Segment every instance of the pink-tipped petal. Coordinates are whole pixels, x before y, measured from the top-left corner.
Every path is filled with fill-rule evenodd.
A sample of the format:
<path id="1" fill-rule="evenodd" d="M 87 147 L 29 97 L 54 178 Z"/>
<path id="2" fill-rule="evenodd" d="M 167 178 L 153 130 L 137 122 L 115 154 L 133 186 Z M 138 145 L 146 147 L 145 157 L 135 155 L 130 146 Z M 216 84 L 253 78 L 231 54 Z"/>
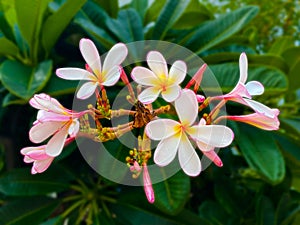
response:
<path id="1" fill-rule="evenodd" d="M 37 116 L 37 120 L 41 123 L 55 121 L 66 121 L 70 120 L 70 115 L 65 115 L 59 114 L 52 112 L 45 111 L 43 110 L 39 110 Z"/>
<path id="2" fill-rule="evenodd" d="M 252 108 L 255 112 L 260 113 L 268 117 L 273 118 L 274 118 L 279 115 L 279 111 L 278 109 L 274 109 L 270 108 L 267 106 L 261 103 L 254 100 L 246 99 L 244 99 L 244 100 L 248 106 Z"/>
<path id="3" fill-rule="evenodd" d="M 232 141 L 234 137 L 234 135 L 231 129 L 225 126 L 221 125 L 207 125 L 203 126 L 194 126 L 188 129 L 187 131 L 190 136 L 194 139 L 198 141 L 202 142 L 210 146 L 217 147 L 225 147 L 229 145 Z"/>
<path id="4" fill-rule="evenodd" d="M 61 68 L 56 70 L 56 75 L 61 78 L 63 79 L 70 80 L 93 80 L 97 79 L 95 75 L 86 70 L 78 68 Z"/>
<path id="5" fill-rule="evenodd" d="M 179 61 L 175 61 L 171 67 L 169 72 L 169 76 L 168 79 L 171 83 L 179 85 L 184 79 L 186 75 L 187 69 L 186 63 L 182 61 L 178 60 Z"/>
<path id="6" fill-rule="evenodd" d="M 219 156 L 218 156 L 214 150 L 210 150 L 212 151 L 204 152 L 202 153 L 213 162 L 214 162 L 215 165 L 219 167 L 222 167 L 223 165 L 222 161 Z"/>
<path id="7" fill-rule="evenodd" d="M 63 114 L 67 111 L 66 110 L 56 99 L 52 98 L 48 95 L 41 93 L 43 94 L 37 94 L 30 100 L 30 104 L 35 108 L 47 111 L 51 111 L 59 114 Z"/>
<path id="8" fill-rule="evenodd" d="M 160 90 L 156 87 L 151 87 L 147 88 L 140 93 L 138 97 L 138 100 L 144 104 L 149 104 L 155 101 L 157 98 L 160 92 Z"/>
<path id="9" fill-rule="evenodd" d="M 240 56 L 239 60 L 239 64 L 240 74 L 239 83 L 243 83 L 243 85 L 246 81 L 248 76 L 247 72 L 248 68 L 248 63 L 246 54 L 243 52 Z"/>
<path id="10" fill-rule="evenodd" d="M 107 86 L 113 86 L 120 78 L 121 71 L 120 70 L 119 66 L 115 66 L 113 67 L 112 67 L 108 73 L 104 74 L 103 75 L 103 80 L 102 85 Z"/>
<path id="11" fill-rule="evenodd" d="M 75 121 L 74 119 L 69 127 L 68 132 L 68 133 L 71 137 L 75 137 L 79 131 L 80 125 L 78 120 L 76 118 Z"/>
<path id="12" fill-rule="evenodd" d="M 182 131 L 177 129 L 175 129 L 181 125 L 177 122 L 173 120 L 169 119 L 156 119 L 158 120 L 153 120 L 146 125 L 145 130 L 148 137 L 153 140 L 159 140 L 164 139 L 176 134 L 177 133 Z"/>
<path id="13" fill-rule="evenodd" d="M 93 71 L 98 77 L 101 73 L 101 63 L 100 56 L 97 49 L 95 45 L 91 40 L 82 38 L 84 39 L 81 39 L 79 45 L 81 53 L 84 59 L 88 65 Z"/>
<path id="14" fill-rule="evenodd" d="M 209 145 L 203 142 L 197 141 L 196 144 L 197 142 L 197 147 L 203 152 L 208 152 L 214 149 L 214 146 Z"/>
<path id="15" fill-rule="evenodd" d="M 152 184 L 149 173 L 147 166 L 148 165 L 144 165 L 143 168 L 143 178 L 144 188 L 145 194 L 149 203 L 154 203 L 155 199 L 154 191 L 152 185 Z"/>
<path id="16" fill-rule="evenodd" d="M 155 86 L 155 85 L 158 81 L 158 79 L 154 73 L 150 70 L 146 68 L 142 67 L 138 66 L 140 67 L 136 67 L 132 70 L 131 75 L 132 78 L 136 83 L 147 86 Z"/>
<path id="17" fill-rule="evenodd" d="M 49 158 L 49 156 L 45 153 L 45 149 L 41 150 L 35 150 L 27 153 L 27 156 L 34 160 L 44 160 Z"/>
<path id="18" fill-rule="evenodd" d="M 176 155 L 180 141 L 182 133 L 178 134 L 179 135 L 169 137 L 160 141 L 154 153 L 154 162 L 159 166 L 165 166 L 172 162 L 174 159 Z"/>
<path id="19" fill-rule="evenodd" d="M 182 124 L 186 125 L 190 125 L 194 123 L 198 114 L 198 105 L 195 93 L 192 91 L 188 89 L 183 89 L 185 90 L 182 90 L 180 95 L 175 101 L 175 105 L 176 111 L 180 120 Z"/>
<path id="20" fill-rule="evenodd" d="M 35 161 L 36 160 L 34 160 L 29 157 L 25 155 L 24 158 L 24 162 L 27 163 L 31 163 Z"/>
<path id="21" fill-rule="evenodd" d="M 147 56 L 147 62 L 150 69 L 160 78 L 167 78 L 168 76 L 168 69 L 167 64 L 165 59 L 162 55 L 162 54 L 157 51 L 150 51 Z"/>
<path id="22" fill-rule="evenodd" d="M 38 123 L 30 129 L 29 134 L 30 140 L 34 143 L 39 143 L 45 140 L 49 137 L 64 125 L 64 122 L 56 121 L 51 121 L 53 122 Z"/>
<path id="23" fill-rule="evenodd" d="M 88 82 L 84 84 L 80 87 L 80 88 L 77 93 L 77 98 L 82 99 L 86 99 L 93 95 L 98 85 L 98 83 L 94 82 Z"/>
<path id="24" fill-rule="evenodd" d="M 248 91 L 245 85 L 241 83 L 238 83 L 231 92 L 225 95 L 224 98 L 228 100 L 233 100 L 235 98 L 240 98 L 245 97 L 250 99 L 251 97 L 251 96 Z"/>
<path id="25" fill-rule="evenodd" d="M 39 161 L 35 161 L 33 165 L 33 169 L 34 173 L 33 174 L 37 173 L 41 173 L 45 171 L 51 164 L 54 158 L 52 157 L 48 157 L 47 159 Z"/>
<path id="26" fill-rule="evenodd" d="M 249 82 L 245 85 L 248 92 L 251 96 L 255 95 L 259 95 L 263 94 L 264 90 L 264 87 L 260 82 L 256 81 L 251 81 Z"/>
<path id="27" fill-rule="evenodd" d="M 164 91 L 162 91 L 162 96 L 164 100 L 168 102 L 172 102 L 176 100 L 179 97 L 181 88 L 180 87 L 179 85 L 172 85 L 174 86 L 170 86 Z"/>
<path id="28" fill-rule="evenodd" d="M 23 155 L 27 155 L 29 152 L 34 151 L 38 151 L 36 150 L 43 151 L 44 151 L 46 145 L 41 145 L 43 146 L 30 147 L 26 147 L 22 149 L 21 149 L 20 153 Z"/>
<path id="29" fill-rule="evenodd" d="M 64 146 L 64 144 L 66 140 L 68 133 L 69 126 L 67 125 L 65 125 L 62 129 L 57 132 L 49 141 L 46 147 L 45 152 L 50 156 L 54 157 L 58 156 L 61 152 Z"/>
<path id="30" fill-rule="evenodd" d="M 201 170 L 201 163 L 199 158 L 195 150 L 188 139 L 186 135 L 183 132 L 179 146 L 178 155 L 179 162 L 184 172 L 189 176 L 197 176 L 200 174 Z"/>

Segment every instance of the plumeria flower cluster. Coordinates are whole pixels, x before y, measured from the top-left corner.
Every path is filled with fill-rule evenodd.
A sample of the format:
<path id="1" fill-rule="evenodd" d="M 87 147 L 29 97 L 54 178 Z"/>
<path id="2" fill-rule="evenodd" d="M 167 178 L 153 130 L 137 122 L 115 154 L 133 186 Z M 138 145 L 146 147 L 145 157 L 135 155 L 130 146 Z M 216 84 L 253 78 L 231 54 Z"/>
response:
<path id="1" fill-rule="evenodd" d="M 203 155 L 219 167 L 223 165 L 221 158 L 216 154 L 216 149 L 229 146 L 234 138 L 234 134 L 230 128 L 219 123 L 224 119 L 247 123 L 265 130 L 277 130 L 279 126 L 279 110 L 270 108 L 252 99 L 252 96 L 261 95 L 264 91 L 263 85 L 257 81 L 246 82 L 248 66 L 246 54 L 242 53 L 239 60 L 240 77 L 234 89 L 229 93 L 219 96 L 203 96 L 198 93 L 203 75 L 208 65 L 202 65 L 191 79 L 187 79 L 187 66 L 185 62 L 180 60 L 175 61 L 169 68 L 164 56 L 159 51 L 150 51 L 146 57 L 148 68 L 139 65 L 131 70 L 131 79 L 138 84 L 136 91 L 132 87 L 127 75 L 121 65 L 126 58 L 128 53 L 126 45 L 122 43 L 115 44 L 108 53 L 102 65 L 100 56 L 94 43 L 88 39 L 82 39 L 79 45 L 81 53 L 86 63 L 85 69 L 77 68 L 60 68 L 56 70 L 57 77 L 68 80 L 82 80 L 86 81 L 79 89 L 75 95 L 80 99 L 86 99 L 94 95 L 96 96 L 96 106 L 88 105 L 86 110 L 79 112 L 67 109 L 55 99 L 44 93 L 35 95 L 29 102 L 32 107 L 38 109 L 37 118 L 29 132 L 29 139 L 36 144 L 43 143 L 39 146 L 27 147 L 21 150 L 25 163 L 33 163 L 32 174 L 44 172 L 56 157 L 60 155 L 64 147 L 77 137 L 81 136 L 100 142 L 113 140 L 138 127 L 142 133 L 138 136 L 137 148 L 131 149 L 125 161 L 134 179 L 142 176 L 145 193 L 149 202 L 153 203 L 155 199 L 150 174 L 148 168 L 149 159 L 153 158 L 154 163 L 161 167 L 167 166 L 177 157 L 182 170 L 189 176 L 198 176 L 202 170 L 201 160 L 199 156 Z M 133 110 L 118 109 L 113 111 L 110 107 L 109 97 L 105 89 L 116 84 L 120 79 L 127 86 L 129 93 L 127 99 L 133 106 Z M 230 100 L 244 105 L 255 111 L 251 114 L 245 115 L 218 115 L 221 109 Z M 120 124 L 116 127 L 109 127 L 103 126 L 103 120 L 121 116 L 131 116 L 132 120 L 125 124 Z M 152 103 L 158 100 L 160 95 L 166 104 L 154 110 Z M 209 113 L 201 112 L 213 102 L 219 101 Z M 151 141 L 159 141 L 155 151 L 151 149 Z M 184 80 L 188 81 L 185 87 L 181 86 Z M 91 118 L 95 123 L 95 127 L 90 124 Z"/>

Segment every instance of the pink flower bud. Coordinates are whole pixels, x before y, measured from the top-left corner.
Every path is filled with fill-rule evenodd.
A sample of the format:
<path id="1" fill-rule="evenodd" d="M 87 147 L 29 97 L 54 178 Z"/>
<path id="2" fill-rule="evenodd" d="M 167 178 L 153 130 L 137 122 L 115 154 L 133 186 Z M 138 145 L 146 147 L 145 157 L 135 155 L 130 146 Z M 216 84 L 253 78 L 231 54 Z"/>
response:
<path id="1" fill-rule="evenodd" d="M 144 164 L 143 167 L 143 175 L 144 189 L 148 202 L 152 204 L 153 202 L 154 204 L 155 199 L 154 192 L 148 169 L 146 164 Z"/>

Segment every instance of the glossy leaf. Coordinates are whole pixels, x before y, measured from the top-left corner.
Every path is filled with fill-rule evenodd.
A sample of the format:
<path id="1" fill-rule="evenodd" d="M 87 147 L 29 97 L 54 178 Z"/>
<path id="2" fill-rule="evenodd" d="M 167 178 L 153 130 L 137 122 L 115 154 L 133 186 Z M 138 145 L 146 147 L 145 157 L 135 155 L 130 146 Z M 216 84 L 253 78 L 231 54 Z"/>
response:
<path id="1" fill-rule="evenodd" d="M 198 211 L 200 216 L 207 219 L 209 221 L 214 225 L 224 224 L 224 221 L 228 221 L 228 218 L 230 218 L 230 215 L 226 212 L 224 208 L 222 207 L 217 203 L 212 201 L 206 201 L 202 203 L 201 204 Z"/>
<path id="2" fill-rule="evenodd" d="M 2 104 L 3 107 L 9 106 L 10 105 L 19 104 L 23 105 L 28 103 L 28 101 L 15 96 L 10 93 L 7 93 L 3 99 Z"/>
<path id="3" fill-rule="evenodd" d="M 13 42 L 8 39 L 4 37 L 0 37 L 0 56 L 12 57 L 16 57 L 19 53 L 19 49 L 18 48 Z"/>
<path id="4" fill-rule="evenodd" d="M 34 68 L 24 65 L 17 61 L 7 60 L 1 65 L 0 72 L 1 78 L 4 86 L 13 94 L 23 99 L 28 100 L 34 94 L 45 86 L 51 75 L 52 67 L 52 61 L 48 60 L 40 63 Z"/>
<path id="5" fill-rule="evenodd" d="M 288 77 L 290 82 L 288 83 L 290 84 L 289 87 L 289 91 L 294 90 L 296 90 L 300 88 L 300 73 L 299 75 L 300 67 L 300 58 L 290 69 L 289 74 L 288 72 Z"/>
<path id="6" fill-rule="evenodd" d="M 151 22 L 155 22 L 157 19 L 159 15 L 167 0 L 162 0 L 160 1 L 153 1 L 153 3 L 148 7 L 145 15 L 144 24 L 145 25 L 149 24 Z"/>
<path id="7" fill-rule="evenodd" d="M 225 40 L 246 26 L 255 16 L 258 12 L 258 7 L 252 6 L 246 6 L 239 9 L 223 15 L 212 21 L 210 21 L 199 27 L 199 28 L 192 32 L 191 38 L 190 38 L 183 43 L 182 44 L 186 47 L 198 54 L 208 49 L 209 49 Z"/>
<path id="8" fill-rule="evenodd" d="M 109 27 L 112 33 L 117 36 L 118 40 L 119 40 L 126 43 L 135 41 L 139 41 L 144 39 L 142 22 L 136 10 L 132 9 L 126 9 L 120 11 L 117 19 L 107 19 L 106 22 L 107 27 Z"/>
<path id="9" fill-rule="evenodd" d="M 32 197 L 28 198 L 24 198 L 16 200 L 11 201 L 4 205 L 0 209 L 0 224 L 11 225 L 22 225 L 26 224 L 37 225 L 39 224 L 46 218 L 56 209 L 60 202 L 59 200 L 49 198 L 45 197 Z"/>
<path id="10" fill-rule="evenodd" d="M 268 52 L 268 53 L 275 54 L 279 56 L 287 49 L 292 47 L 294 46 L 293 39 L 292 37 L 288 36 L 282 36 L 284 37 L 279 37 L 272 45 Z"/>
<path id="11" fill-rule="evenodd" d="M 42 42 L 45 49 L 48 54 L 52 49 L 61 34 L 70 22 L 71 20 L 87 0 L 68 0 L 54 13 L 46 19 L 45 23 L 43 24 L 42 37 Z"/>
<path id="12" fill-rule="evenodd" d="M 173 215 L 179 212 L 183 207 L 185 203 L 190 192 L 190 181 L 188 176 L 186 175 L 181 171 L 180 171 L 173 176 L 159 183 L 154 184 L 153 187 L 155 195 L 155 200 L 154 205 L 164 212 Z"/>
<path id="13" fill-rule="evenodd" d="M 162 40 L 166 33 L 178 20 L 185 10 L 188 5 L 190 1 L 191 0 L 168 0 L 167 2 L 160 13 L 155 24 L 152 36 L 153 39 Z"/>
<path id="14" fill-rule="evenodd" d="M 73 81 L 61 79 L 54 75 L 52 75 L 49 80 L 49 81 L 45 87 L 43 88 L 43 92 L 44 92 L 54 97 L 57 96 L 68 94 L 74 94 L 78 85 L 79 82 L 77 81 Z"/>
<path id="15" fill-rule="evenodd" d="M 7 173 L 0 177 L 0 192 L 8 196 L 26 196 L 43 195 L 48 194 L 54 192 L 59 192 L 67 189 L 70 185 L 69 181 L 73 179 L 72 175 L 67 171 L 62 169 L 64 167 L 52 166 L 48 170 L 41 174 L 32 175 L 29 168 L 25 168 L 15 169 L 11 171 L 7 172 Z"/>
<path id="16" fill-rule="evenodd" d="M 282 56 L 285 60 L 289 66 L 290 67 L 296 66 L 295 65 L 299 60 L 300 62 L 300 48 L 299 46 L 297 47 L 292 47 L 285 50 L 282 54 Z"/>
<path id="17" fill-rule="evenodd" d="M 138 13 L 140 16 L 142 22 L 144 19 L 145 14 L 148 7 L 148 0 L 132 0 L 130 4 L 130 7 L 134 8 Z"/>
<path id="18" fill-rule="evenodd" d="M 11 41 L 15 40 L 14 39 L 13 28 L 6 19 L 6 17 L 5 10 L 1 11 L 0 12 L 0 29 L 2 33 L 3 33 L 5 37 Z M 3 0 L 1 3 L 2 6 L 3 2 Z"/>
<path id="19" fill-rule="evenodd" d="M 256 206 L 256 224 L 259 225 L 274 225 L 275 213 L 274 207 L 272 203 L 271 199 L 265 196 L 260 196 L 257 201 Z"/>
<path id="20" fill-rule="evenodd" d="M 97 2 L 111 17 L 116 18 L 117 16 L 119 7 L 118 6 L 118 0 L 108 0 L 110 1 L 104 0 L 95 0 L 95 2 Z"/>
<path id="21" fill-rule="evenodd" d="M 266 180 L 273 184 L 277 184 L 283 180 L 285 173 L 285 165 L 283 157 L 271 134 L 267 131 L 265 131 L 243 124 L 239 124 L 240 130 L 239 134 L 236 134 L 236 140 L 241 151 L 246 160 L 250 167 L 257 171 L 266 178 Z"/>
<path id="22" fill-rule="evenodd" d="M 39 41 L 39 36 L 42 25 L 43 17 L 46 10 L 49 2 L 51 1 L 49 0 L 15 0 L 15 7 L 18 21 L 18 25 L 21 31 L 23 37 L 24 37 L 32 52 L 34 55 L 34 51 L 36 51 L 37 45 Z"/>

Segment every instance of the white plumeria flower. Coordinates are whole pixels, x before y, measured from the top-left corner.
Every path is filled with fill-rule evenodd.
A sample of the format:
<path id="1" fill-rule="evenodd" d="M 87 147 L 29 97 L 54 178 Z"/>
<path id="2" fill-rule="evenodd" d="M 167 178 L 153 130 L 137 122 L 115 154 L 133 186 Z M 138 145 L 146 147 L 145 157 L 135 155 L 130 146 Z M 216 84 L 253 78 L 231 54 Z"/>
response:
<path id="1" fill-rule="evenodd" d="M 264 87 L 260 82 L 256 81 L 251 81 L 246 83 L 246 82 L 248 75 L 248 64 L 247 57 L 245 53 L 242 53 L 239 59 L 240 77 L 238 82 L 234 89 L 229 93 L 222 96 L 221 97 L 227 100 L 235 101 L 250 107 L 256 112 L 264 115 L 271 118 L 275 118 L 279 113 L 279 109 L 272 109 L 268 107 L 261 103 L 251 99 L 253 97 L 251 96 L 259 95 L 263 94 L 264 90 Z"/>
<path id="2" fill-rule="evenodd" d="M 85 99 L 91 96 L 95 91 L 98 86 L 112 86 L 119 80 L 121 72 L 119 67 L 126 57 L 128 52 L 126 45 L 122 43 L 115 44 L 110 50 L 107 55 L 105 59 L 102 68 L 100 56 L 97 49 L 95 45 L 91 40 L 87 39 L 81 39 L 79 44 L 81 53 L 87 64 L 89 69 L 87 70 L 82 69 L 78 68 L 60 68 L 55 71 L 58 77 L 69 80 L 86 80 L 90 81 L 81 86 L 77 93 L 77 97 L 80 99 Z"/>
<path id="3" fill-rule="evenodd" d="M 194 140 L 208 146 L 221 147 L 229 145 L 233 139 L 233 132 L 227 127 L 220 125 L 210 125 L 200 126 L 197 124 L 194 125 L 198 114 L 198 105 L 196 96 L 194 92 L 185 88 L 179 97 L 175 101 L 175 108 L 180 121 L 178 122 L 171 119 L 159 119 L 149 122 L 146 126 L 146 134 L 153 140 L 160 140 L 154 154 L 154 162 L 160 166 L 166 166 L 174 159 L 178 150 L 178 157 L 180 165 L 185 173 L 190 176 L 197 176 L 201 171 L 201 162 L 188 137 L 189 136 Z"/>
<path id="4" fill-rule="evenodd" d="M 58 156 L 61 152 L 66 141 L 68 135 L 71 137 L 75 137 L 79 130 L 79 123 L 78 119 L 87 111 L 79 112 L 74 112 L 71 110 L 65 108 L 55 99 L 45 94 L 36 95 L 29 101 L 30 105 L 39 110 L 37 117 L 37 121 L 34 122 L 34 126 L 30 129 L 29 134 L 30 140 L 34 143 L 40 143 L 52 136 L 45 148 L 45 153 L 50 156 L 54 157 Z"/>
<path id="5" fill-rule="evenodd" d="M 160 93 L 161 93 L 164 100 L 168 102 L 172 102 L 179 97 L 181 88 L 179 85 L 184 79 L 186 75 L 187 70 L 185 62 L 179 60 L 174 62 L 169 71 L 167 65 L 165 58 L 159 52 L 155 51 L 150 51 L 147 56 L 147 64 L 151 70 L 139 66 L 134 68 L 131 73 L 132 79 L 136 82 L 141 85 L 147 86 L 147 88 L 139 94 L 138 99 L 141 103 L 148 104 L 154 102 L 157 98 Z"/>

